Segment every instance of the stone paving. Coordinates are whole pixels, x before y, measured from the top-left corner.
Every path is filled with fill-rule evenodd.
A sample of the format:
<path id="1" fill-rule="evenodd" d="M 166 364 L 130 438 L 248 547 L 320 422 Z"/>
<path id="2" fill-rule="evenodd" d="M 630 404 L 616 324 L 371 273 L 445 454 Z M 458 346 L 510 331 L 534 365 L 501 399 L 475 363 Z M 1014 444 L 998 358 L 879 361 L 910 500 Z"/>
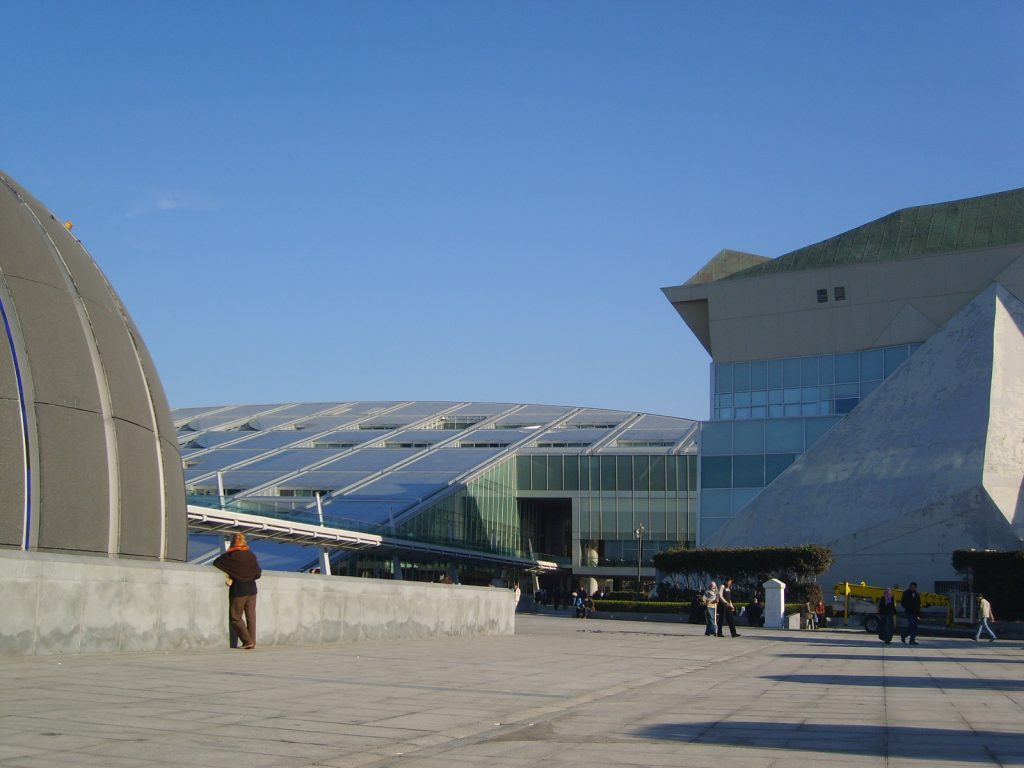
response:
<path id="1" fill-rule="evenodd" d="M 107 766 L 118 768 L 183 766 L 436 768 L 546 766 L 715 766 L 935 766 L 1024 765 L 1024 653 L 1021 642 L 926 638 L 919 646 L 883 643 L 861 631 L 840 629 L 811 632 L 741 629 L 742 638 L 707 638 L 701 626 L 519 615 L 516 636 L 442 639 L 195 652 L 0 659 L 0 767 Z"/>

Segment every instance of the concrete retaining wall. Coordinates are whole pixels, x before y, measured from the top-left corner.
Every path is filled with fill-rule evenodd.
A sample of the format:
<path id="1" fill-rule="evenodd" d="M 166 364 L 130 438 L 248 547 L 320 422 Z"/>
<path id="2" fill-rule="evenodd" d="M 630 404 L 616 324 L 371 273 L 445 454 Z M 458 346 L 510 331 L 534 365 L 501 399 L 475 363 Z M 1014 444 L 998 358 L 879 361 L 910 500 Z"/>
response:
<path id="1" fill-rule="evenodd" d="M 127 652 L 224 648 L 228 645 L 227 592 L 223 573 L 211 567 L 0 550 L 0 656 Z M 258 645 L 310 644 L 434 636 L 514 633 L 515 600 L 512 591 L 502 589 L 337 577 L 266 571 L 258 583 L 257 640 Z"/>

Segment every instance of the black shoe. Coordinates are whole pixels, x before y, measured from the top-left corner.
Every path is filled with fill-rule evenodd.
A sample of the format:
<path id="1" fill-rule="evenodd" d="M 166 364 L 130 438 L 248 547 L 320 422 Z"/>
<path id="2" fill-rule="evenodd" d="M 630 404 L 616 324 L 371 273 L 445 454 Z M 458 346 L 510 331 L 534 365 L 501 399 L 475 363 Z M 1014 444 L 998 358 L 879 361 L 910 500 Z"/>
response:
<path id="1" fill-rule="evenodd" d="M 919 645 L 919 643 L 915 640 L 911 640 L 909 644 L 914 645 Z"/>
<path id="2" fill-rule="evenodd" d="M 734 634 L 730 636 L 734 638 L 736 637 L 738 637 L 742 636 L 738 633 Z"/>
<path id="3" fill-rule="evenodd" d="M 900 637 L 901 643 L 906 643 L 906 637 L 905 635 L 901 635 Z"/>
<path id="4" fill-rule="evenodd" d="M 994 638 L 990 638 L 989 642 L 993 642 L 997 639 L 993 637 Z"/>
<path id="5" fill-rule="evenodd" d="M 724 637 L 724 634 L 720 633 L 717 633 L 716 636 L 722 638 L 720 637 Z"/>

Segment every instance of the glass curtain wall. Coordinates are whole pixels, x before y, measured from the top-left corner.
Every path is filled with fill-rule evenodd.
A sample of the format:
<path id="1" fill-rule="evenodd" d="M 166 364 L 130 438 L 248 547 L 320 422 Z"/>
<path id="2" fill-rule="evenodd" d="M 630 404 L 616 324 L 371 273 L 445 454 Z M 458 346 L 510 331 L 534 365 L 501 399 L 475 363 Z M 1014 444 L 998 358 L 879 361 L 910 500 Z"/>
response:
<path id="1" fill-rule="evenodd" d="M 734 420 L 847 414 L 918 348 L 921 344 L 905 344 L 843 354 L 831 354 L 781 359 L 712 364 L 712 396 L 714 420 Z"/>
<path id="2" fill-rule="evenodd" d="M 462 489 L 400 526 L 402 534 L 439 543 L 521 557 L 530 556 L 516 496 L 544 497 L 545 492 L 573 499 L 580 518 L 573 520 L 573 534 L 583 541 L 599 542 L 602 560 L 617 560 L 636 562 L 636 527 L 644 525 L 644 560 L 663 548 L 695 545 L 697 525 L 697 457 L 693 455 L 605 455 L 589 456 L 554 454 L 518 455 L 473 480 Z"/>

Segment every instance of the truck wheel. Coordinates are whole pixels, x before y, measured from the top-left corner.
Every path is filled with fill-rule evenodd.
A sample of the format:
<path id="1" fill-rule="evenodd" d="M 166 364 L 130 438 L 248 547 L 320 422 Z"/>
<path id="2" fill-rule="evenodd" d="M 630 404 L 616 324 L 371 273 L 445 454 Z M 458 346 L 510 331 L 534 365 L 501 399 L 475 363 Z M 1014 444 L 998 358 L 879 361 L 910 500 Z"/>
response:
<path id="1" fill-rule="evenodd" d="M 877 616 L 870 615 L 864 618 L 864 628 L 868 633 L 877 634 L 880 627 L 880 622 Z"/>

